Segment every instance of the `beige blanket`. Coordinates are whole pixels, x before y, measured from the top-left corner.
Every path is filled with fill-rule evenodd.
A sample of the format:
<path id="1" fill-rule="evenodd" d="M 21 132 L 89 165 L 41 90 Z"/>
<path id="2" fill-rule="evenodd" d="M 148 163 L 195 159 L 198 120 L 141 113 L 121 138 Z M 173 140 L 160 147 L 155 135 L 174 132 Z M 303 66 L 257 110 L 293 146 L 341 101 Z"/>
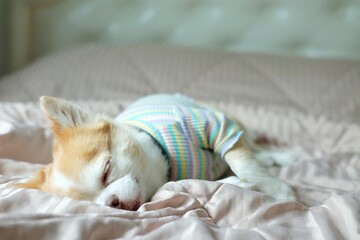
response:
<path id="1" fill-rule="evenodd" d="M 227 184 L 197 180 L 186 180 L 168 183 L 158 190 L 151 202 L 142 205 L 138 211 L 134 212 L 113 209 L 88 202 L 74 200 L 33 190 L 15 189 L 8 188 L 14 183 L 25 180 L 44 164 L 50 162 L 51 135 L 46 127 L 47 123 L 36 103 L 0 103 L 0 110 L 0 233 L 2 239 L 94 239 L 117 238 L 146 239 L 317 239 L 360 239 L 359 228 L 360 196 L 360 125 L 346 123 L 337 123 L 290 111 L 286 112 L 218 102 L 212 103 L 241 120 L 258 133 L 277 140 L 279 145 L 269 147 L 292 150 L 300 159 L 292 166 L 271 168 L 272 173 L 291 184 L 299 197 L 299 202 L 290 202 L 278 203 L 270 197 L 260 193 Z M 120 112 L 129 102 L 120 100 L 104 102 L 81 102 L 82 105 L 113 116 Z"/>
<path id="2" fill-rule="evenodd" d="M 197 51 L 192 49 L 152 47 L 120 47 L 116 45 L 103 46 L 92 46 L 61 52 L 43 59 L 26 68 L 0 80 L 0 239 L 103 239 L 107 238 L 152 239 L 302 239 L 308 240 L 360 239 L 360 61 L 322 60 L 227 53 L 218 51 Z M 293 151 L 299 159 L 295 164 L 285 167 L 271 167 L 271 172 L 293 186 L 300 202 L 277 203 L 271 197 L 235 186 L 196 180 L 187 180 L 169 183 L 158 190 L 152 201 L 141 206 L 137 213 L 113 209 L 86 202 L 81 202 L 33 190 L 15 189 L 8 188 L 11 184 L 25 180 L 44 164 L 51 161 L 51 135 L 47 128 L 47 123 L 35 102 L 43 94 L 81 100 L 83 105 L 112 116 L 118 114 L 132 99 L 155 92 L 180 92 L 216 105 L 243 122 L 261 136 L 276 140 L 279 144 L 268 146 Z"/>

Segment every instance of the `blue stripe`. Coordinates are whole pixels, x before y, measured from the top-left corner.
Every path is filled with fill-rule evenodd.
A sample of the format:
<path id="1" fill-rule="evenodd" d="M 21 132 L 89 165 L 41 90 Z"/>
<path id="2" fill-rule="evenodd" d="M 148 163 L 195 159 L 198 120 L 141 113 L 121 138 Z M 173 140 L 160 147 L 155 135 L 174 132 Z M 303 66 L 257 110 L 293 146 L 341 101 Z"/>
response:
<path id="1" fill-rule="evenodd" d="M 218 119 L 215 114 L 212 114 L 213 118 L 214 116 L 215 127 L 212 131 L 210 135 L 210 137 L 209 141 L 211 145 L 213 150 L 214 150 L 215 146 L 214 147 L 215 143 L 215 137 L 218 136 L 220 124 L 218 120 Z"/>
<path id="2" fill-rule="evenodd" d="M 176 180 L 178 180 L 182 179 L 182 165 L 181 167 L 182 161 L 181 156 L 179 151 L 179 147 L 174 130 L 172 127 L 173 126 L 170 126 L 167 128 L 172 140 L 176 154 L 175 158 L 177 159 L 176 164 L 177 162 L 177 168 L 178 166 Z M 184 163 L 185 165 L 186 166 L 186 161 L 184 161 L 185 163 Z M 185 169 L 187 168 L 185 166 Z M 186 171 L 185 172 L 186 174 Z"/>
<path id="3" fill-rule="evenodd" d="M 190 166 L 188 170 L 190 170 L 190 175 L 188 175 L 192 178 L 195 177 L 194 170 L 194 158 L 193 154 L 191 150 L 192 146 L 191 148 L 190 142 L 192 141 L 190 131 L 187 124 L 185 124 L 182 120 L 182 116 L 184 116 L 184 113 L 180 107 L 176 107 L 178 108 L 175 108 L 175 113 L 177 114 L 177 118 L 179 119 L 181 127 L 185 133 L 183 132 L 179 133 L 182 134 L 183 140 L 186 146 L 186 153 L 187 159 L 185 159 L 183 160 L 190 164 Z M 184 139 L 183 135 L 186 134 L 188 139 Z"/>
<path id="4" fill-rule="evenodd" d="M 190 108 L 190 114 L 191 114 L 194 126 L 194 129 L 197 136 L 197 140 L 199 144 L 201 147 L 205 147 L 203 143 L 206 141 L 202 138 L 201 134 L 199 134 L 199 130 L 200 126 L 197 118 L 195 115 L 194 111 L 193 110 L 195 109 Z"/>
<path id="5" fill-rule="evenodd" d="M 134 126 L 141 129 L 145 131 L 153 137 L 161 144 L 161 145 L 169 156 L 169 152 L 164 141 L 162 137 L 156 129 L 156 128 L 147 122 L 146 121 L 131 119 L 123 121 L 123 122 L 132 126 Z M 150 129 L 151 129 L 151 132 L 148 131 L 148 129 L 145 129 L 141 126 L 144 125 Z"/>
<path id="6" fill-rule="evenodd" d="M 226 135 L 226 136 L 230 136 L 229 135 L 231 131 L 235 131 L 235 128 L 236 126 L 234 121 L 229 119 L 228 123 L 229 122 L 230 123 L 227 128 Z"/>

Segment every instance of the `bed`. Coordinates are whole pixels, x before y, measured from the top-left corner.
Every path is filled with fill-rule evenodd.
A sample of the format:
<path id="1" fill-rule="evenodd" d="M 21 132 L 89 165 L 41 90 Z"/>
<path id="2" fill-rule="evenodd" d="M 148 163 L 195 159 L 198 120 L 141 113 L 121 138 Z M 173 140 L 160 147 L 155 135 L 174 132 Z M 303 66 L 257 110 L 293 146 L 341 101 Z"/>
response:
<path id="1" fill-rule="evenodd" d="M 12 71 L 0 80 L 0 234 L 3 239 L 275 239 L 360 239 L 360 80 L 359 28 L 354 22 L 360 19 L 358 1 L 320 1 L 313 6 L 308 18 L 320 24 L 333 13 L 333 26 L 348 26 L 340 29 L 343 38 L 326 42 L 326 32 L 333 33 L 332 29 L 322 29 L 322 35 L 316 37 L 311 31 L 304 34 L 305 28 L 298 25 L 296 13 L 309 10 L 308 1 L 296 4 L 289 1 L 222 1 L 171 1 L 154 1 L 150 8 L 147 1 L 14 1 L 9 8 L 18 13 L 18 19 L 29 17 L 30 28 L 13 30 L 14 50 L 9 49 L 8 70 Z M 113 209 L 88 202 L 75 200 L 34 190 L 10 188 L 12 184 L 26 180 L 45 164 L 51 162 L 52 136 L 47 122 L 38 105 L 38 96 L 45 95 L 61 97 L 75 102 L 87 108 L 115 116 L 137 97 L 160 92 L 179 92 L 214 105 L 243 122 L 257 134 L 259 142 L 265 147 L 292 151 L 299 159 L 290 166 L 272 166 L 270 172 L 290 184 L 298 196 L 298 202 L 279 202 L 261 193 L 226 184 L 192 179 L 167 183 L 157 191 L 150 202 L 144 204 L 135 212 Z M 199 22 L 208 16 L 215 24 L 224 24 L 239 18 L 235 7 L 268 20 L 249 26 L 255 21 L 248 15 L 247 29 L 239 28 L 236 34 L 247 33 L 234 45 L 235 36 L 226 35 L 234 28 L 213 33 L 209 29 L 202 39 L 179 30 L 176 38 L 164 37 L 176 26 Z M 276 10 L 289 18 L 283 37 L 263 38 L 257 42 L 250 41 L 277 25 L 269 19 L 269 14 Z M 116 11 L 110 12 L 109 16 L 91 28 L 85 23 L 94 16 L 94 9 L 103 12 L 117 7 L 126 9 L 120 17 L 114 18 Z M 140 34 L 137 26 L 130 23 L 140 11 L 151 22 L 148 29 Z M 174 19 L 166 24 L 156 18 L 160 5 L 162 9 L 180 9 L 178 14 L 161 16 Z M 58 29 L 51 33 L 63 38 L 40 40 L 56 22 Z M 184 23 L 184 11 L 196 20 Z M 299 27 L 300 35 L 289 30 L 295 26 Z M 61 16 L 77 16 L 60 22 Z M 17 26 L 17 20 L 10 19 L 11 26 Z M 221 15 L 223 10 L 234 14 Z M 69 29 L 69 35 L 63 33 L 63 29 Z M 82 14 L 73 15 L 74 9 Z M 326 43 L 319 47 L 317 41 Z M 228 16 L 215 20 L 216 16 Z M 32 41 L 24 41 L 28 36 Z"/>

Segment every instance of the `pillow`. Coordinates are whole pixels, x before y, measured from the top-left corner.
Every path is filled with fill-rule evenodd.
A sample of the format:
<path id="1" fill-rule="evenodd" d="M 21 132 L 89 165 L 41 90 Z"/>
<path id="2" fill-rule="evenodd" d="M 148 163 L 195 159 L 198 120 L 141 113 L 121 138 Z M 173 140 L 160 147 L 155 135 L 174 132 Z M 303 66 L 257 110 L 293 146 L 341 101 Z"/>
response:
<path id="1" fill-rule="evenodd" d="M 41 59 L 23 69 L 11 74 L 0 81 L 0 101 L 15 101 L 36 100 L 42 95 L 58 96 L 68 99 L 83 99 L 102 100 L 125 99 L 131 100 L 147 94 L 162 92 L 180 92 L 198 99 L 231 102 L 268 107 L 274 107 L 286 110 L 290 108 L 303 113 L 308 113 L 343 121 L 360 122 L 360 96 L 357 91 L 360 87 L 360 61 L 350 60 L 336 60 L 314 59 L 235 53 L 213 50 L 198 50 L 187 48 L 152 46 L 128 46 L 113 44 L 115 45 L 90 45 L 58 52 Z"/>
<path id="2" fill-rule="evenodd" d="M 41 111 L 38 102 L 27 102 L 19 103 L 0 103 L 0 158 L 5 158 L 15 160 L 19 160 L 34 163 L 46 164 L 52 161 L 52 134 L 48 126 L 48 122 L 45 116 Z M 86 109 L 90 109 L 95 112 L 103 113 L 112 116 L 117 116 L 129 102 L 124 101 L 120 102 L 90 101 L 75 103 Z"/>
<path id="3" fill-rule="evenodd" d="M 0 103 L 0 158 L 6 158 L 16 160 L 21 160 L 33 163 L 46 163 L 51 162 L 51 154 L 52 136 L 50 131 L 47 127 L 47 120 L 40 110 L 37 103 L 33 102 L 29 103 Z"/>

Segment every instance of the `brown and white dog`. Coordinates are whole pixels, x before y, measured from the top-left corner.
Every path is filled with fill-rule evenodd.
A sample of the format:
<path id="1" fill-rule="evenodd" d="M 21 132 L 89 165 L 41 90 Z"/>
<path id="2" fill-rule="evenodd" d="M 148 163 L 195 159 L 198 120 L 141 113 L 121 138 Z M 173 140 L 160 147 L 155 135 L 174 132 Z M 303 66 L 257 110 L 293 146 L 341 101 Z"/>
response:
<path id="1" fill-rule="evenodd" d="M 73 198 L 73 199 L 93 201 L 102 205 L 129 210 L 137 210 L 141 204 L 149 200 L 156 191 L 160 187 L 168 181 L 168 175 L 169 164 L 161 149 L 147 133 L 103 115 L 90 112 L 61 99 L 50 97 L 42 97 L 40 101 L 41 109 L 51 121 L 51 129 L 54 135 L 53 162 L 39 170 L 36 176 L 24 183 L 20 183 L 16 187 L 25 188 L 31 188 Z M 293 156 L 271 151 L 254 153 L 249 149 L 255 145 L 247 140 L 246 135 L 241 137 L 223 157 L 225 162 L 229 165 L 235 176 L 220 180 L 220 182 L 234 184 L 268 194 L 279 200 L 297 200 L 290 186 L 269 174 L 263 163 L 270 165 L 269 161 L 280 163 L 289 163 L 294 160 Z"/>

